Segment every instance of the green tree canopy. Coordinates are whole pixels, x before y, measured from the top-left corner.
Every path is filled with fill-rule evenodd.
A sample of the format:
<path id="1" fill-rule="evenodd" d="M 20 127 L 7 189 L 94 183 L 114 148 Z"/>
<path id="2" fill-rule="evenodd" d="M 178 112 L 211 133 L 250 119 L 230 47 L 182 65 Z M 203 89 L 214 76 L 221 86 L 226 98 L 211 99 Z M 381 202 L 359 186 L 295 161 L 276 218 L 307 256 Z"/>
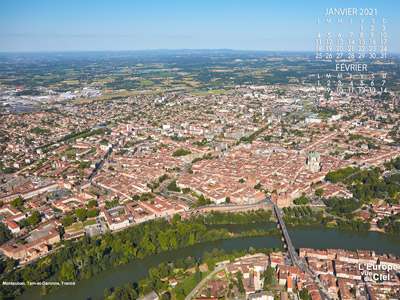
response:
<path id="1" fill-rule="evenodd" d="M 0 222 L 0 245 L 9 240 L 12 236 L 11 232 L 8 228 L 4 223 Z"/>
<path id="2" fill-rule="evenodd" d="M 27 220 L 30 225 L 34 225 L 40 222 L 40 220 L 41 220 L 39 211 L 34 211 L 27 219 Z"/>

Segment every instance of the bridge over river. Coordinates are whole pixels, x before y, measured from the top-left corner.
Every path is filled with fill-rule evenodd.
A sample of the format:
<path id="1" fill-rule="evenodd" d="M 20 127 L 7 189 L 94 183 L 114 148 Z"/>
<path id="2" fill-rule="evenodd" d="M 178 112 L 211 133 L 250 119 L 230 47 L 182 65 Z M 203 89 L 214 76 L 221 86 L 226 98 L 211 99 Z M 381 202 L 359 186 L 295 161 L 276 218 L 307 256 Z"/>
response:
<path id="1" fill-rule="evenodd" d="M 280 211 L 276 204 L 273 203 L 275 213 L 284 238 L 284 240 L 287 246 L 288 252 L 294 266 L 304 272 L 310 275 L 313 281 L 318 288 L 320 295 L 323 300 L 329 300 L 331 299 L 328 295 L 327 291 L 320 286 L 323 286 L 319 280 L 318 277 L 313 274 L 308 268 L 304 261 L 299 258 L 292 244 L 289 234 L 287 230 Z"/>
<path id="2" fill-rule="evenodd" d="M 305 269 L 304 265 L 300 259 L 299 258 L 293 246 L 289 235 L 285 225 L 281 214 L 276 204 L 272 204 L 274 205 L 274 210 L 278 220 L 278 225 L 279 223 L 285 241 L 287 245 L 289 255 L 294 265 L 294 266 L 303 271 L 305 271 Z"/>

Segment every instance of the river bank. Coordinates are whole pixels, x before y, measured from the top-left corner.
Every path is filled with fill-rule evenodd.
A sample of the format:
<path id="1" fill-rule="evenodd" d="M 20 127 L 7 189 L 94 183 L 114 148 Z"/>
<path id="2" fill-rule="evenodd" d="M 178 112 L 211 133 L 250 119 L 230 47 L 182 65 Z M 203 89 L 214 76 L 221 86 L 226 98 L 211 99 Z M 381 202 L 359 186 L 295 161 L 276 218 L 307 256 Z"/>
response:
<path id="1" fill-rule="evenodd" d="M 197 258 L 202 257 L 204 251 L 210 252 L 214 248 L 223 249 L 229 253 L 235 250 L 240 251 L 251 248 L 282 248 L 281 236 L 263 235 L 237 238 L 200 243 L 195 245 L 161 253 L 142 259 L 135 259 L 128 263 L 100 273 L 91 278 L 78 281 L 75 286 L 64 286 L 55 293 L 40 297 L 40 287 L 35 287 L 30 289 L 16 299 L 21 300 L 53 300 L 85 299 L 98 300 L 103 299 L 104 288 L 113 288 L 140 280 L 148 276 L 148 270 L 165 261 L 172 261 L 190 256 Z M 327 228 L 319 226 L 287 226 L 294 248 L 334 249 L 357 250 L 372 250 L 379 254 L 390 253 L 400 256 L 400 240 L 395 236 L 379 232 L 343 230 Z M 267 229 L 265 223 L 255 223 L 244 225 L 213 225 L 213 227 L 230 227 L 232 232 L 262 229 Z M 271 222 L 270 227 L 277 226 Z"/>

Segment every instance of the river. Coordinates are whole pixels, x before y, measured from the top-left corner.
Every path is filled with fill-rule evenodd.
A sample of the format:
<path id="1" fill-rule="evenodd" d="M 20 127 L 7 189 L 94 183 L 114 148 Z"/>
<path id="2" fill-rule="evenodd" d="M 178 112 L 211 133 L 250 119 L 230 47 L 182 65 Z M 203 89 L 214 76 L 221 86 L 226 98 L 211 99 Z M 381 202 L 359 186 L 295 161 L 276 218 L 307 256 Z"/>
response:
<path id="1" fill-rule="evenodd" d="M 233 248 L 239 251 L 251 248 L 282 248 L 281 236 L 261 236 L 245 237 L 226 240 L 220 240 L 212 242 L 207 242 L 183 248 L 162 253 L 143 259 L 136 259 L 124 265 L 100 273 L 89 279 L 77 282 L 75 286 L 67 286 L 63 287 L 54 293 L 41 297 L 39 295 L 40 287 L 33 287 L 16 299 L 21 300 L 52 300 L 89 299 L 94 300 L 103 299 L 104 289 L 122 286 L 127 283 L 131 283 L 142 279 L 148 276 L 148 270 L 164 261 L 171 261 L 190 256 L 197 258 L 202 257 L 204 250 L 209 252 L 214 248 L 223 249 L 227 252 L 232 252 Z M 330 248 L 352 250 L 360 249 L 365 250 L 374 250 L 377 254 L 392 253 L 400 256 L 400 240 L 398 236 L 385 234 L 378 232 L 366 232 L 342 230 L 308 226 L 306 227 L 288 227 L 288 231 L 295 248 L 304 248 L 325 249 Z M 241 225 L 221 225 L 209 226 L 213 228 L 224 227 L 233 232 L 248 231 L 254 229 L 264 229 L 273 228 L 275 224 L 271 222 L 267 227 L 264 223 Z"/>

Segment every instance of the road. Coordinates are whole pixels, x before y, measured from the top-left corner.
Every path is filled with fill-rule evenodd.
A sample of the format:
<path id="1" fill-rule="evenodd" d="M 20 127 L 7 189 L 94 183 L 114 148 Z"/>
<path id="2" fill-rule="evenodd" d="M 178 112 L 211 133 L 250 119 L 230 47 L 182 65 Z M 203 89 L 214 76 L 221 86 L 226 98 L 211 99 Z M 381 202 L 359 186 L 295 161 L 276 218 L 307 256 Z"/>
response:
<path id="1" fill-rule="evenodd" d="M 161 192 L 163 195 L 168 197 L 167 192 L 168 194 L 167 186 L 173 181 L 177 179 L 174 177 L 170 178 L 172 179 L 168 179 L 162 182 L 159 187 L 154 191 L 157 192 Z"/>
<path id="2" fill-rule="evenodd" d="M 285 240 L 288 247 L 288 251 L 294 265 L 294 266 L 303 271 L 305 271 L 305 269 L 303 265 L 299 259 L 292 244 L 288 233 L 279 209 L 275 203 L 273 203 L 275 212 Z"/>
<path id="3" fill-rule="evenodd" d="M 115 145 L 113 145 L 108 151 L 104 157 L 93 171 L 88 178 L 88 180 L 90 180 L 91 182 L 91 180 L 95 174 L 96 174 L 99 169 L 101 169 L 104 163 L 108 157 L 112 152 Z"/>
<path id="4" fill-rule="evenodd" d="M 193 297 L 194 297 L 198 290 L 209 280 L 210 280 L 213 275 L 219 272 L 225 268 L 225 265 L 223 264 L 215 269 L 202 280 L 201 281 L 186 297 L 185 300 L 189 300 Z"/>

